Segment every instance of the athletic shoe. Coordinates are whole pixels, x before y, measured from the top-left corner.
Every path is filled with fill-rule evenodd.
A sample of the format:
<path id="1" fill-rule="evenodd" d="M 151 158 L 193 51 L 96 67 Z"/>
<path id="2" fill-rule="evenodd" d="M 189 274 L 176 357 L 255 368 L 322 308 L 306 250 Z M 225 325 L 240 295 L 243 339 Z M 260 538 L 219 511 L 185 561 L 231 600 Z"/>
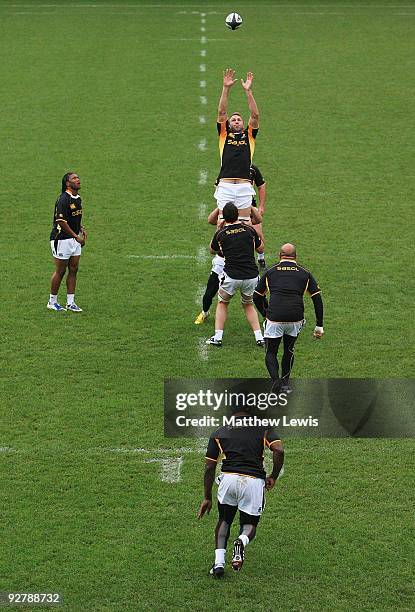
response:
<path id="1" fill-rule="evenodd" d="M 47 308 L 51 310 L 58 311 L 66 311 L 66 308 L 63 307 L 58 303 L 57 302 L 53 303 L 48 302 L 47 304 Z"/>
<path id="2" fill-rule="evenodd" d="M 232 562 L 232 568 L 236 571 L 240 571 L 244 562 L 244 545 L 241 539 L 237 538 L 234 542 L 233 549 Z"/>
<path id="3" fill-rule="evenodd" d="M 266 266 L 265 259 L 259 259 L 258 262 L 259 267 L 261 271 L 265 271 L 266 270 Z"/>
<path id="4" fill-rule="evenodd" d="M 216 565 L 214 563 L 209 572 L 209 575 L 214 576 L 212 577 L 220 579 L 224 576 L 224 566 L 220 564 Z"/>
<path id="5" fill-rule="evenodd" d="M 260 347 L 264 347 L 265 345 L 265 340 L 263 339 L 260 339 L 256 340 L 256 345 Z"/>
<path id="6" fill-rule="evenodd" d="M 222 340 L 217 340 L 214 335 L 212 337 L 207 340 L 206 339 L 206 344 L 212 345 L 214 346 L 221 347 L 222 345 Z"/>
<path id="7" fill-rule="evenodd" d="M 207 319 L 209 315 L 209 313 L 205 313 L 202 311 L 196 318 L 194 322 L 194 324 L 199 325 L 204 323 Z"/>
<path id="8" fill-rule="evenodd" d="M 74 303 L 70 304 L 71 305 L 67 304 L 66 306 L 66 308 L 68 311 L 77 312 L 82 312 L 83 310 Z"/>
<path id="9" fill-rule="evenodd" d="M 280 393 L 289 394 L 293 392 L 293 390 L 289 384 L 282 384 L 280 391 Z"/>

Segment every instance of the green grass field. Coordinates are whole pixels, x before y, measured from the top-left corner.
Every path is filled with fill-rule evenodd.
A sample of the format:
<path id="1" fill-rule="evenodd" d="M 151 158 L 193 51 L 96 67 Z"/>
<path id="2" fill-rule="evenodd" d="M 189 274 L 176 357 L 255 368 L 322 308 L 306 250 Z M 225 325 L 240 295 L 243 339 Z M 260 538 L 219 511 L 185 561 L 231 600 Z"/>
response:
<path id="1" fill-rule="evenodd" d="M 241 574 L 229 574 L 223 582 L 210 581 L 206 574 L 212 561 L 214 513 L 199 523 L 195 517 L 202 496 L 203 457 L 200 443 L 163 439 L 163 379 L 266 376 L 262 352 L 256 348 L 237 303 L 232 304 L 222 350 L 200 348 L 213 329 L 213 320 L 198 328 L 192 323 L 200 308 L 197 297 L 210 272 L 208 245 L 213 232 L 201 217 L 214 206 L 213 187 L 219 163 L 215 119 L 223 69 L 231 65 L 242 78 L 249 69 L 255 73 L 254 92 L 262 115 L 255 160 L 267 180 L 268 198 L 265 225 L 267 263 L 274 261 L 281 243 L 296 242 L 299 262 L 312 270 L 323 289 L 326 335 L 322 343 L 312 341 L 313 311 L 310 300 L 306 305 L 309 324 L 298 345 L 294 377 L 410 378 L 413 374 L 414 330 L 409 319 L 414 297 L 412 256 L 414 175 L 413 42 L 415 35 L 415 5 L 401 1 L 239 1 L 237 6 L 168 0 L 164 3 L 130 1 L 3 1 L 0 5 L 2 144 L 2 334 L 0 472 L 2 498 L 0 591 L 52 591 L 62 593 L 65 611 L 176 610 L 296 610 L 411 610 L 415 608 L 412 519 L 414 450 L 413 440 L 286 440 L 286 472 L 267 500 L 267 509 Z M 76 302 L 85 310 L 80 316 L 46 311 L 52 263 L 48 241 L 54 205 L 63 174 L 70 169 L 81 175 L 84 218 L 90 237 L 81 259 Z M 163 458 L 176 463 L 182 457 L 180 481 L 163 481 Z M 223 18 L 234 9 L 243 15 L 244 25 L 237 33 L 226 30 Z M 234 86 L 230 108 L 247 112 L 243 90 Z M 173 259 L 178 255 L 192 255 L 195 259 Z"/>

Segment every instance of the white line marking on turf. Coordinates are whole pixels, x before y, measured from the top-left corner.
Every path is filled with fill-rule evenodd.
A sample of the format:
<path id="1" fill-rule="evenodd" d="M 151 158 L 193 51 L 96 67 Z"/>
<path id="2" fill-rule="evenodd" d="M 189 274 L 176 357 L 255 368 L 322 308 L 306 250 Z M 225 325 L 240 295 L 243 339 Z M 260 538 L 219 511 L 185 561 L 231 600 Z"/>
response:
<path id="1" fill-rule="evenodd" d="M 203 25 L 200 29 L 201 32 L 206 32 L 206 29 Z"/>
<path id="2" fill-rule="evenodd" d="M 199 219 L 202 220 L 206 220 L 207 214 L 207 206 L 205 202 L 200 202 L 199 205 Z"/>
<path id="3" fill-rule="evenodd" d="M 0 447 L 0 453 L 15 453 L 19 452 L 18 450 L 11 447 L 3 446 L 5 447 Z"/>
<path id="4" fill-rule="evenodd" d="M 201 80 L 200 83 L 200 87 L 202 88 L 206 88 L 206 80 Z"/>
<path id="5" fill-rule="evenodd" d="M 206 57 L 206 49 L 202 49 L 200 52 L 201 57 Z"/>
<path id="6" fill-rule="evenodd" d="M 198 264 L 204 265 L 207 263 L 208 257 L 206 247 L 202 246 L 198 248 L 198 252 L 196 260 Z"/>
<path id="7" fill-rule="evenodd" d="M 199 185 L 203 185 L 207 184 L 207 182 L 208 174 L 206 170 L 202 170 L 202 168 L 199 173 Z"/>
<path id="8" fill-rule="evenodd" d="M 206 72 L 206 65 L 204 64 L 200 64 L 199 68 L 200 72 Z"/>
<path id="9" fill-rule="evenodd" d="M 204 337 L 199 337 L 198 340 L 198 352 L 199 356 L 202 361 L 209 361 L 208 346 L 206 343 L 206 338 Z"/>
<path id="10" fill-rule="evenodd" d="M 199 143 L 198 145 L 198 149 L 201 151 L 206 151 L 207 142 L 206 139 L 202 139 Z"/>
<path id="11" fill-rule="evenodd" d="M 172 459 L 172 458 L 164 459 L 166 458 L 154 458 L 146 460 L 146 463 L 160 463 L 161 469 L 161 473 L 160 477 L 163 482 L 174 483 L 178 483 L 181 479 L 181 468 L 183 463 L 183 459 L 180 455 L 180 457 Z"/>
<path id="12" fill-rule="evenodd" d="M 202 44 L 206 44 L 207 40 L 207 37 L 206 36 L 202 36 L 200 40 L 200 41 Z"/>
<path id="13" fill-rule="evenodd" d="M 174 254 L 170 255 L 128 255 L 129 258 L 139 259 L 160 260 L 167 259 L 165 260 L 172 259 L 193 259 L 197 258 L 197 256 L 181 254 Z"/>
<path id="14" fill-rule="evenodd" d="M 207 103 L 207 97 L 205 96 L 200 96 L 200 101 L 202 105 L 206 105 Z"/>
<path id="15" fill-rule="evenodd" d="M 199 283 L 198 288 L 196 293 L 195 302 L 199 307 L 202 302 L 203 296 L 205 292 L 205 286 Z"/>
<path id="16" fill-rule="evenodd" d="M 205 116 L 201 115 L 200 117 L 199 115 L 199 120 L 200 124 L 206 124 L 206 120 Z"/>
<path id="17" fill-rule="evenodd" d="M 157 455 L 170 454 L 178 454 L 198 452 L 193 448 L 189 447 L 167 448 L 152 449 L 140 448 L 133 448 L 117 447 L 115 448 L 102 448 L 97 450 L 102 450 L 105 452 L 119 453 L 134 454 L 142 454 L 140 453 Z"/>

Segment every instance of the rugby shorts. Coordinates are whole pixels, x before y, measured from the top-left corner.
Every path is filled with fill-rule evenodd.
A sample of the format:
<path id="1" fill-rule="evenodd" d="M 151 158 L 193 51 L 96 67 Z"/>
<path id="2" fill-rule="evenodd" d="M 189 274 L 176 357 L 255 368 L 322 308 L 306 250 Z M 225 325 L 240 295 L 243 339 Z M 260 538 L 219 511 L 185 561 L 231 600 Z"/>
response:
<path id="1" fill-rule="evenodd" d="M 222 472 L 218 479 L 219 485 L 217 495 L 219 503 L 233 506 L 237 506 L 239 510 L 253 516 L 260 516 L 264 510 L 265 504 L 265 498 L 264 494 L 265 482 L 263 479 L 231 473 L 226 473 Z"/>
<path id="2" fill-rule="evenodd" d="M 290 336 L 297 337 L 305 324 L 305 319 L 300 321 L 294 322 L 277 322 L 269 321 L 267 318 L 264 322 L 264 338 L 281 338 L 284 334 Z"/>
<path id="3" fill-rule="evenodd" d="M 238 209 L 245 209 L 251 206 L 252 198 L 255 194 L 255 191 L 251 183 L 249 181 L 241 183 L 237 183 L 237 184 L 225 182 L 219 182 L 216 188 L 214 196 L 217 201 L 218 209 L 222 211 L 227 202 L 231 202 L 235 204 Z"/>
<path id="4" fill-rule="evenodd" d="M 222 277 L 220 286 L 219 291 L 219 301 L 226 301 L 221 296 L 221 292 L 222 290 L 231 297 L 235 294 L 238 289 L 239 289 L 242 296 L 245 296 L 249 299 L 244 303 L 252 303 L 253 301 L 252 297 L 258 282 L 258 277 L 253 278 L 249 279 L 232 279 L 224 272 Z"/>
<path id="5" fill-rule="evenodd" d="M 212 269 L 211 271 L 217 274 L 219 278 L 221 278 L 223 274 L 223 270 L 225 262 L 224 258 L 219 256 L 220 255 L 215 255 L 212 260 Z"/>
<path id="6" fill-rule="evenodd" d="M 80 245 L 73 237 L 68 239 L 60 240 L 51 240 L 50 243 L 53 257 L 59 259 L 66 260 L 73 256 L 77 256 L 81 255 L 82 250 Z"/>

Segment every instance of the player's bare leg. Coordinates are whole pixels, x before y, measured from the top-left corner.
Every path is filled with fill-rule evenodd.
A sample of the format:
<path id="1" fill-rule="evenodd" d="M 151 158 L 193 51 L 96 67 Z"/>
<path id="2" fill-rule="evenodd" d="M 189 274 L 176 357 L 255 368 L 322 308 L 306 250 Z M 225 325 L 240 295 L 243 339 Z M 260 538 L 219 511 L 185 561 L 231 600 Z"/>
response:
<path id="1" fill-rule="evenodd" d="M 260 326 L 258 317 L 257 312 L 252 302 L 252 297 L 241 295 L 242 301 L 241 303 L 245 313 L 246 318 L 251 327 L 252 331 L 254 332 L 255 338 L 257 345 L 262 347 L 265 343 Z"/>
<path id="2" fill-rule="evenodd" d="M 68 310 L 75 312 L 83 312 L 75 303 L 74 299 L 76 286 L 77 272 L 78 272 L 80 256 L 72 256 L 69 260 L 68 269 L 68 273 L 66 281 L 67 289 L 67 306 Z"/>
<path id="3" fill-rule="evenodd" d="M 229 296 L 227 293 L 220 289 L 219 292 L 219 299 L 216 310 L 215 319 L 215 334 L 210 339 L 206 341 L 207 344 L 211 344 L 217 346 L 221 346 L 222 342 L 224 326 L 228 316 L 228 304 L 232 296 Z"/>
<path id="4" fill-rule="evenodd" d="M 66 310 L 57 302 L 57 297 L 61 283 L 66 271 L 68 264 L 68 260 L 59 259 L 54 257 L 55 269 L 52 275 L 51 280 L 51 285 L 49 301 L 48 300 L 47 308 L 51 310 L 57 310 L 55 311 Z"/>

